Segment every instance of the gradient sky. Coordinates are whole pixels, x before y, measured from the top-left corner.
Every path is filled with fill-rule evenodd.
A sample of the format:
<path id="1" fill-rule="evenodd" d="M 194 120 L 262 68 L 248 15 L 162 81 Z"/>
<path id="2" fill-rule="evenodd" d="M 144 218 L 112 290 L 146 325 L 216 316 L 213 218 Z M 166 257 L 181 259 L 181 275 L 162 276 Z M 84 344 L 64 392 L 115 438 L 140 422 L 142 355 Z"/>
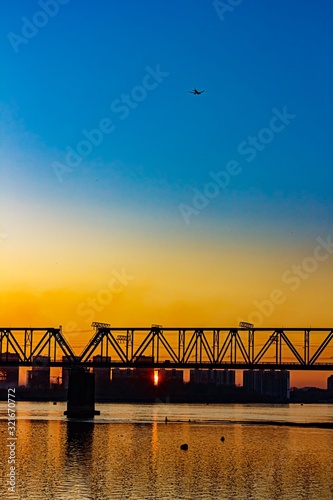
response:
<path id="1" fill-rule="evenodd" d="M 174 2 L 158 1 L 87 2 L 58 0 L 50 14 L 40 14 L 42 2 L 17 0 L 2 3 L 0 25 L 2 34 L 0 95 L 1 123 L 1 208 L 0 231 L 1 275 L 1 323 L 5 326 L 62 326 L 66 335 L 78 348 L 85 345 L 92 321 L 104 321 L 116 326 L 148 326 L 153 322 L 169 326 L 236 326 L 241 319 L 262 326 L 332 326 L 332 255 L 329 244 L 332 235 L 332 114 L 333 110 L 332 35 L 333 5 L 328 1 L 245 1 L 224 14 L 208 0 Z M 278 289 L 282 303 L 270 305 L 272 292 Z M 206 91 L 198 97 L 187 92 L 195 86 Z M 227 181 L 222 186 L 213 182 L 214 175 Z M 226 178 L 231 161 L 235 168 Z M 103 132 L 88 133 L 102 126 Z"/>

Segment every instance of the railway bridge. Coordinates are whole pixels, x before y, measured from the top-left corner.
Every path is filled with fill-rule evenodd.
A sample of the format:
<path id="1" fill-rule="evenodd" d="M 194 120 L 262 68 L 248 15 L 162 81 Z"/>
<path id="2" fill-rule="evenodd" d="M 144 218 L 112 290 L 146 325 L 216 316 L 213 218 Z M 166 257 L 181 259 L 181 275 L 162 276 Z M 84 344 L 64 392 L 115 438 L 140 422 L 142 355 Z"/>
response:
<path id="1" fill-rule="evenodd" d="M 94 376 L 89 369 L 93 367 L 128 368 L 142 367 L 153 368 L 177 368 L 190 369 L 196 368 L 252 370 L 256 369 L 333 371 L 333 328 L 256 328 L 252 325 L 235 327 L 164 327 L 154 324 L 149 327 L 113 327 L 105 324 L 95 323 L 95 331 L 81 352 L 77 353 L 71 346 L 71 342 L 81 340 L 78 333 L 70 333 L 67 340 L 61 328 L 4 327 L 0 328 L 0 366 L 36 366 L 41 358 L 47 367 L 66 367 L 70 369 L 67 416 L 94 416 Z"/>

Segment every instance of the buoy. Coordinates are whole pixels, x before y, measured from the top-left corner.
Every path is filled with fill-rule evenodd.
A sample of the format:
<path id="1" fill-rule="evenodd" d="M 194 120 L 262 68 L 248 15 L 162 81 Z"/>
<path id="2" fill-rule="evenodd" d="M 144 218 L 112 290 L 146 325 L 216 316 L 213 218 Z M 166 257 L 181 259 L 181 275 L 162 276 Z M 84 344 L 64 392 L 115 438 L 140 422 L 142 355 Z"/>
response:
<path id="1" fill-rule="evenodd" d="M 168 419 L 166 415 L 165 419 L 165 423 L 168 423 Z"/>
<path id="2" fill-rule="evenodd" d="M 224 436 L 222 436 L 221 439 L 222 442 L 226 441 L 225 440 Z"/>
<path id="3" fill-rule="evenodd" d="M 180 449 L 184 450 L 188 450 L 188 444 L 184 443 L 186 444 L 182 444 L 180 447 Z"/>

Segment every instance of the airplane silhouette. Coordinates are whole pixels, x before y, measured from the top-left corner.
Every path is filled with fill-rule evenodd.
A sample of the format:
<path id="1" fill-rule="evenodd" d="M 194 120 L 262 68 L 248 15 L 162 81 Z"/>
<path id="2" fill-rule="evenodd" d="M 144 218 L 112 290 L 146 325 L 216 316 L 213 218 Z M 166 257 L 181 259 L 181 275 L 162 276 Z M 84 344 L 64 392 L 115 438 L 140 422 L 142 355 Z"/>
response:
<path id="1" fill-rule="evenodd" d="M 188 92 L 196 95 L 199 95 L 203 93 L 204 92 L 206 91 L 204 90 L 200 91 L 199 92 L 196 88 L 195 86 L 194 89 L 191 91 Z"/>

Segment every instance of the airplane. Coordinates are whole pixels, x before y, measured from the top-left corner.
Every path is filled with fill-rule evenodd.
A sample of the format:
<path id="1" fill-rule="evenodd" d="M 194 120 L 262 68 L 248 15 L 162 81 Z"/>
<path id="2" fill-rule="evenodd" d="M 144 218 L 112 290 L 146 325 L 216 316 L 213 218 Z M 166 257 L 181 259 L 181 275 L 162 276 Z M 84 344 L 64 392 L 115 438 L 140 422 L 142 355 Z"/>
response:
<path id="1" fill-rule="evenodd" d="M 204 92 L 206 91 L 204 90 L 200 91 L 199 92 L 196 88 L 195 86 L 194 89 L 191 91 L 188 92 L 196 95 L 199 95 L 203 93 Z"/>

